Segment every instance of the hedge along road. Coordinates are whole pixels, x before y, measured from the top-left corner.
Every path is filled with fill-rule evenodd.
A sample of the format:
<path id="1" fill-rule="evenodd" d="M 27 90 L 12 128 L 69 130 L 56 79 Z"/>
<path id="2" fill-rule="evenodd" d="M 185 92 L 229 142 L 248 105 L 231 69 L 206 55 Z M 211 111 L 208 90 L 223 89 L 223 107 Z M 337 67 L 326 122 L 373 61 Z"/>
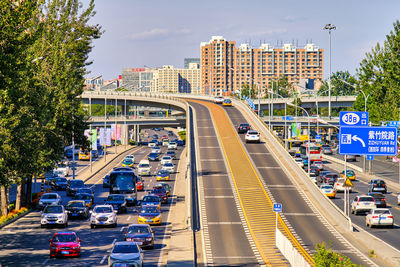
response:
<path id="1" fill-rule="evenodd" d="M 275 215 L 272 208 L 273 204 L 264 187 L 256 171 L 232 125 L 225 111 L 222 107 L 209 102 L 192 100 L 195 102 L 204 105 L 210 110 L 223 150 L 226 159 L 228 164 L 230 173 L 233 180 L 243 213 L 245 218 L 253 240 L 266 265 L 274 266 L 285 265 L 288 263 L 282 257 L 275 247 Z M 314 264 L 310 254 L 298 243 L 281 219 L 278 226 L 284 235 L 291 240 L 298 251 L 312 264 Z"/>

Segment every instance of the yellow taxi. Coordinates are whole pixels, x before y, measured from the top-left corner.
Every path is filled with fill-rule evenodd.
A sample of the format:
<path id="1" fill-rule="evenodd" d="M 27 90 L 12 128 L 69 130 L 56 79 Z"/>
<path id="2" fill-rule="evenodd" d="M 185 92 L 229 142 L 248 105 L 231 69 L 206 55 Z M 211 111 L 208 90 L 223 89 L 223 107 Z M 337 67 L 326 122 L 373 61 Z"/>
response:
<path id="1" fill-rule="evenodd" d="M 336 191 L 332 185 L 326 184 L 322 184 L 320 187 L 321 191 L 328 197 L 331 198 L 335 198 L 336 196 Z"/>
<path id="2" fill-rule="evenodd" d="M 232 106 L 232 101 L 229 99 L 225 99 L 222 104 L 224 106 Z"/>
<path id="3" fill-rule="evenodd" d="M 143 224 L 160 225 L 162 221 L 161 214 L 159 207 L 155 205 L 145 205 L 147 206 L 142 206 L 139 212 L 138 218 L 138 222 L 139 224 Z"/>
<path id="4" fill-rule="evenodd" d="M 133 160 L 129 158 L 125 158 L 122 162 L 122 167 L 132 167 L 134 166 L 134 162 Z"/>
<path id="5" fill-rule="evenodd" d="M 347 178 L 351 180 L 356 180 L 356 175 L 354 171 L 352 170 L 347 170 L 346 173 Z M 344 178 L 345 178 L 344 173 L 344 171 L 341 172 L 341 177 Z"/>
<path id="6" fill-rule="evenodd" d="M 158 181 L 169 181 L 170 179 L 170 172 L 166 170 L 160 170 L 157 172 L 156 179 Z"/>
<path id="7" fill-rule="evenodd" d="M 79 160 L 90 160 L 90 155 L 88 150 L 80 149 L 79 152 L 79 157 L 78 155 Z"/>

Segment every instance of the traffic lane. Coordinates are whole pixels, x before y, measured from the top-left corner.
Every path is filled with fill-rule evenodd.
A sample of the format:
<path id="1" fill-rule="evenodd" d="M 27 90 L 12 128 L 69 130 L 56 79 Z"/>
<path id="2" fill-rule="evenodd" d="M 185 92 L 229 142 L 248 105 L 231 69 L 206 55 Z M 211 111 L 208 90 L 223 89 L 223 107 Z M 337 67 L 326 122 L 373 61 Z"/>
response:
<path id="1" fill-rule="evenodd" d="M 302 196 L 297 188 L 282 169 L 265 145 L 261 144 L 245 143 L 244 135 L 239 134 L 241 140 L 246 149 L 248 154 L 253 161 L 264 183 L 268 188 L 275 203 L 282 203 L 283 207 L 283 214 L 284 218 L 289 225 L 293 227 L 296 234 L 303 247 L 313 254 L 315 251 L 315 245 L 322 242 L 326 243 L 331 242 L 333 250 L 342 252 L 356 262 L 360 264 L 366 264 L 359 256 L 354 254 L 348 247 L 347 243 L 342 242 L 332 229 L 328 228 L 321 217 L 309 205 L 304 196 Z M 234 107 L 226 110 L 233 124 L 246 123 L 244 116 Z"/>
<path id="2" fill-rule="evenodd" d="M 208 244 L 205 249 L 212 252 L 207 258 L 211 257 L 214 265 L 219 266 L 250 266 L 259 265 L 248 242 L 248 238 L 244 230 L 234 198 L 232 187 L 225 164 L 224 159 L 211 118 L 209 110 L 203 105 L 196 103 L 190 103 L 196 111 L 196 116 L 198 145 L 199 161 L 198 178 L 201 179 L 204 194 L 205 218 L 203 213 L 203 231 L 207 231 L 210 239 L 205 241 Z"/>

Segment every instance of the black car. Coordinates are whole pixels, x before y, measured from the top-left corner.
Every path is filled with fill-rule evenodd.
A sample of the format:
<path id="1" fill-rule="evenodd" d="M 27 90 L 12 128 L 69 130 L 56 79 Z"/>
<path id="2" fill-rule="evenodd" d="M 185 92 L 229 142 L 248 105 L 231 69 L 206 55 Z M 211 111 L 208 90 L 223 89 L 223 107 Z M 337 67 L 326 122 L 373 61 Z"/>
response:
<path id="1" fill-rule="evenodd" d="M 86 205 L 88 208 L 92 208 L 94 203 L 94 196 L 91 195 L 86 193 L 76 193 L 73 198 L 73 200 L 80 200 L 84 201 Z"/>
<path id="2" fill-rule="evenodd" d="M 66 178 L 62 177 L 56 177 L 51 181 L 51 185 L 52 189 L 57 190 L 65 190 L 67 189 L 68 181 Z"/>
<path id="3" fill-rule="evenodd" d="M 318 167 L 313 165 L 311 165 L 310 168 L 310 172 L 314 173 L 317 177 L 318 176 L 320 175 L 320 171 Z"/>
<path id="4" fill-rule="evenodd" d="M 324 176 L 324 182 L 327 184 L 329 184 L 333 186 L 335 182 L 336 182 L 339 177 L 339 175 L 335 173 L 329 173 Z"/>
<path id="5" fill-rule="evenodd" d="M 71 218 L 83 218 L 87 219 L 89 216 L 89 208 L 88 208 L 83 200 L 70 200 L 65 208 L 68 213 L 68 217 Z"/>
<path id="6" fill-rule="evenodd" d="M 70 180 L 68 181 L 67 190 L 67 196 L 74 196 L 79 188 L 84 188 L 85 186 L 84 182 L 81 180 Z"/>
<path id="7" fill-rule="evenodd" d="M 368 193 L 368 195 L 373 197 L 375 201 L 376 206 L 380 208 L 386 208 L 387 206 L 386 199 L 385 195 L 384 195 L 380 193 L 375 192 L 372 192 Z"/>
<path id="8" fill-rule="evenodd" d="M 175 151 L 171 150 L 169 150 L 166 152 L 166 156 L 170 156 L 172 159 L 176 159 L 176 156 Z"/>
<path id="9" fill-rule="evenodd" d="M 148 156 L 148 160 L 151 161 L 158 161 L 159 159 L 159 154 L 157 153 L 150 153 Z"/>
<path id="10" fill-rule="evenodd" d="M 109 188 L 110 186 L 110 177 L 111 176 L 107 175 L 103 178 L 103 188 Z"/>
<path id="11" fill-rule="evenodd" d="M 384 194 L 388 193 L 387 192 L 387 187 L 385 181 L 381 179 L 374 179 L 369 182 L 369 187 L 368 192 L 380 192 Z"/>
<path id="12" fill-rule="evenodd" d="M 143 247 L 147 247 L 153 249 L 154 247 L 154 232 L 151 228 L 150 225 L 136 224 L 132 224 L 127 227 L 127 229 L 124 229 L 123 232 L 125 236 L 124 239 L 129 242 L 139 242 L 140 246 Z"/>
<path id="13" fill-rule="evenodd" d="M 127 204 L 126 200 L 124 196 L 119 194 L 110 194 L 106 200 L 105 199 L 105 204 L 108 205 L 112 205 L 114 209 L 118 211 L 118 213 L 127 213 Z"/>
<path id="14" fill-rule="evenodd" d="M 245 133 L 252 128 L 250 126 L 248 123 L 241 123 L 239 124 L 237 129 L 238 133 Z"/>
<path id="15" fill-rule="evenodd" d="M 175 135 L 174 134 L 172 131 L 168 131 L 168 135 L 171 136 Z"/>

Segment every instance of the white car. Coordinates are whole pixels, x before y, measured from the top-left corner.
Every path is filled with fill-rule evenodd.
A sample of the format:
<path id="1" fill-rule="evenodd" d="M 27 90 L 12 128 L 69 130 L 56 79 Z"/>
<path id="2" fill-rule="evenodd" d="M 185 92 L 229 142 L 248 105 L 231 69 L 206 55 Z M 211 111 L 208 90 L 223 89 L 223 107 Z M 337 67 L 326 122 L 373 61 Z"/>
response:
<path id="1" fill-rule="evenodd" d="M 61 163 L 63 164 L 57 164 L 56 168 L 53 169 L 53 172 L 54 176 L 64 177 L 68 176 L 69 172 L 69 166 L 65 163 Z"/>
<path id="2" fill-rule="evenodd" d="M 110 225 L 108 226 L 116 227 L 117 225 L 117 215 L 116 217 L 117 210 L 113 209 L 112 205 L 96 205 L 91 213 L 90 224 L 90 225 L 92 229 L 96 227 L 97 226 Z"/>
<path id="3" fill-rule="evenodd" d="M 145 176 L 150 175 L 150 168 L 151 170 L 150 164 L 148 160 L 142 160 L 139 162 L 138 169 L 138 175 Z"/>
<path id="4" fill-rule="evenodd" d="M 38 203 L 39 209 L 41 209 L 47 206 L 48 205 L 61 205 L 62 201 L 62 200 L 59 194 L 57 193 L 44 193 L 40 199 Z"/>
<path id="5" fill-rule="evenodd" d="M 131 159 L 135 164 L 135 156 L 133 155 L 128 155 L 124 157 L 126 158 L 124 159 Z"/>
<path id="6" fill-rule="evenodd" d="M 168 149 L 174 150 L 177 149 L 177 143 L 175 142 L 169 142 L 168 145 Z"/>
<path id="7" fill-rule="evenodd" d="M 41 214 L 41 228 L 43 228 L 52 225 L 62 225 L 63 227 L 67 227 L 68 225 L 68 214 L 63 205 L 49 205 L 44 208 L 44 209 Z"/>
<path id="8" fill-rule="evenodd" d="M 215 99 L 215 103 L 218 104 L 222 104 L 224 100 L 224 98 L 220 96 L 216 96 Z"/>
<path id="9" fill-rule="evenodd" d="M 302 168 L 304 167 L 304 163 L 302 158 L 295 158 L 295 162 Z"/>
<path id="10" fill-rule="evenodd" d="M 173 173 L 175 169 L 174 165 L 171 163 L 165 163 L 162 168 L 162 170 L 166 170 L 170 172 L 171 173 Z"/>
<path id="11" fill-rule="evenodd" d="M 337 192 L 344 192 L 345 188 L 344 184 L 346 180 L 345 178 L 338 178 L 336 182 L 334 183 L 334 187 Z M 352 192 L 353 187 L 348 187 L 349 192 Z"/>
<path id="12" fill-rule="evenodd" d="M 312 164 L 315 165 L 320 171 L 324 170 L 324 166 L 322 162 L 316 161 Z"/>
<path id="13" fill-rule="evenodd" d="M 134 266 L 143 267 L 143 263 L 144 257 L 143 253 L 139 245 L 142 243 L 137 242 L 122 241 L 118 242 L 115 242 L 111 251 L 108 258 L 108 266 Z M 141 237 L 137 238 L 140 239 Z"/>
<path id="14" fill-rule="evenodd" d="M 163 156 L 161 160 L 161 165 L 163 165 L 167 163 L 171 163 L 172 165 L 172 157 L 168 156 Z"/>
<path id="15" fill-rule="evenodd" d="M 248 130 L 245 136 L 245 139 L 246 143 L 253 142 L 261 143 L 260 142 L 260 133 L 259 135 L 258 131 L 253 130 L 249 130 L 249 132 Z"/>
<path id="16" fill-rule="evenodd" d="M 367 227 L 380 226 L 386 226 L 393 227 L 394 223 L 394 221 L 393 216 L 388 208 L 376 208 L 369 211 L 366 217 L 366 225 Z"/>
<path id="17" fill-rule="evenodd" d="M 154 142 L 149 142 L 148 145 L 148 147 L 155 147 L 156 145 L 156 143 Z"/>
<path id="18" fill-rule="evenodd" d="M 153 147 L 151 151 L 151 153 L 157 153 L 157 154 L 161 153 L 161 148 L 157 146 L 155 147 Z"/>
<path id="19" fill-rule="evenodd" d="M 359 195 L 361 196 L 356 196 L 352 203 L 351 204 L 351 213 L 356 215 L 360 212 L 368 212 L 373 209 L 376 209 L 376 204 L 373 197 L 371 196 L 363 195 Z"/>

